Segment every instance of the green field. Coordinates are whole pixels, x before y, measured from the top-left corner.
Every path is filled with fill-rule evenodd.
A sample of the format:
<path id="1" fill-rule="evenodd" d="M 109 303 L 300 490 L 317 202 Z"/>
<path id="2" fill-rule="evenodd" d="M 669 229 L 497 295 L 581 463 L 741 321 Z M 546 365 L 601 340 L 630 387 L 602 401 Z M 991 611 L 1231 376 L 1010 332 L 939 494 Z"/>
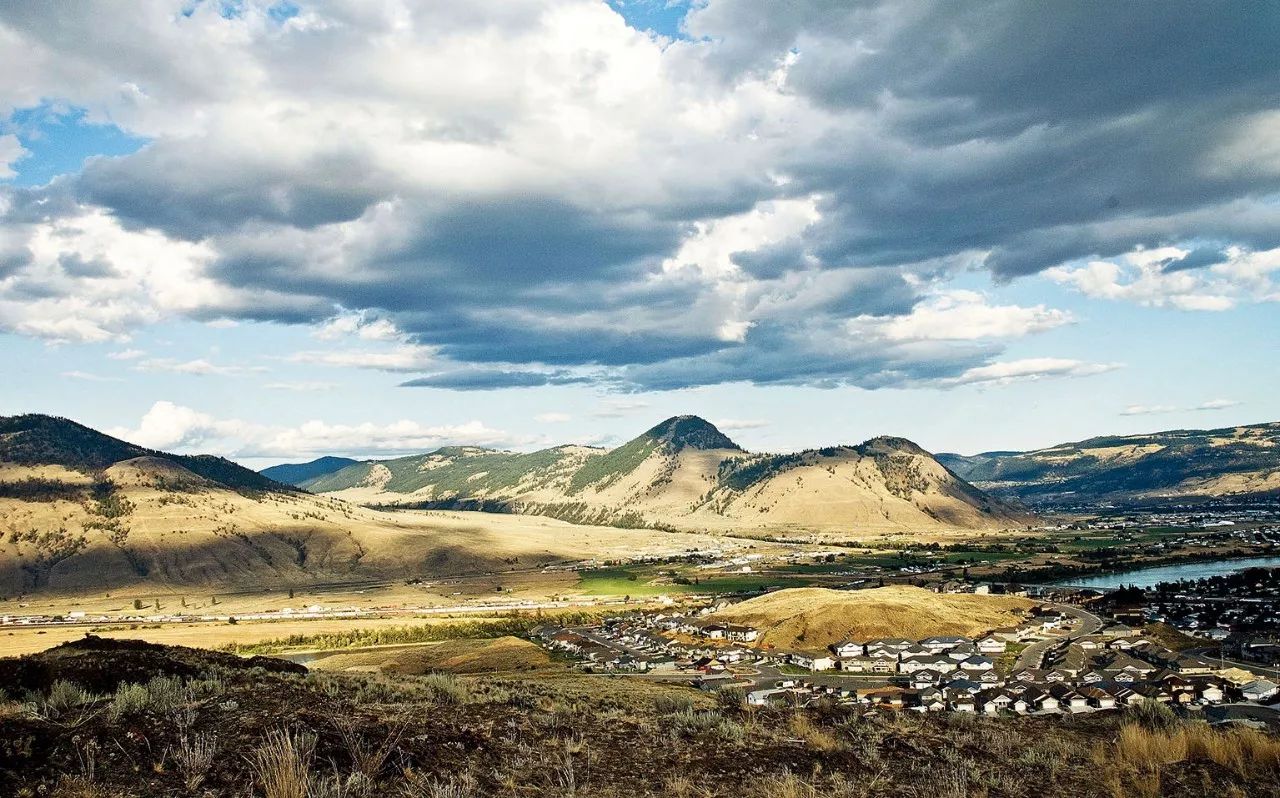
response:
<path id="1" fill-rule="evenodd" d="M 813 584 L 813 580 L 797 577 L 750 574 L 702 577 L 688 574 L 689 579 L 698 579 L 696 584 L 678 584 L 665 580 L 656 584 L 650 583 L 658 577 L 656 570 L 644 569 L 609 568 L 581 572 L 579 577 L 578 590 L 590 595 L 648 597 L 662 595 L 751 592 L 771 588 L 801 587 Z"/>

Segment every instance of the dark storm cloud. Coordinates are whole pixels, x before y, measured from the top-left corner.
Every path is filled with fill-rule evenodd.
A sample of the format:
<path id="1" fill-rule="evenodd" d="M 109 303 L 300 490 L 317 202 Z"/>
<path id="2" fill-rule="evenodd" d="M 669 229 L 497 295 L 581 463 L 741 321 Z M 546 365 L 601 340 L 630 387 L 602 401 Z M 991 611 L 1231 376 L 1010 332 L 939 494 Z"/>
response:
<path id="1" fill-rule="evenodd" d="M 553 47 L 537 37 L 548 3 L 443 4 L 390 16 L 342 4 L 312 9 L 325 24 L 272 29 L 242 50 L 183 52 L 169 14 L 108 19 L 97 37 L 88 12 L 45 15 L 0 4 L 0 20 L 43 54 L 75 50 L 76 58 L 42 62 L 67 86 L 136 87 L 140 117 L 177 107 L 148 145 L 130 156 L 91 159 L 80 175 L 0 195 L 4 225 L 32 225 L 102 206 L 130 229 L 154 229 L 212 252 L 206 271 L 229 295 L 189 315 L 314 324 L 339 312 L 369 312 L 458 366 L 405 384 L 471 390 L 583 380 L 580 367 L 608 386 L 661 389 L 730 381 L 876 387 L 949 379 L 998 357 L 1000 344 L 909 343 L 850 332 L 850 318 L 903 316 L 956 272 L 982 267 L 1003 281 L 1074 261 L 1167 244 L 1195 250 L 1166 271 L 1212 266 L 1227 247 L 1271 248 L 1280 240 L 1280 162 L 1265 146 L 1280 133 L 1280 5 L 1175 2 L 1162 4 L 807 0 L 712 0 L 695 4 L 686 22 L 690 38 L 644 56 L 666 83 L 652 85 L 656 129 L 612 98 L 628 81 L 606 69 L 609 43 L 586 42 L 559 66 L 564 31 Z M 816 219 L 801 231 L 727 234 L 725 247 L 680 248 L 728 217 L 768 208 L 771 200 L 813 201 Z M 441 47 L 459 30 L 472 48 L 520 40 L 475 71 L 457 54 L 457 73 L 400 79 L 403 64 Z M 200 14 L 180 26 L 237 24 Z M 88 277 L 94 264 L 75 261 L 62 269 Z"/>
<path id="2" fill-rule="evenodd" d="M 1158 14 L 1145 4 L 1091 2 L 1066 4 L 905 2 L 895 4 L 810 2 L 791 3 L 784 14 L 769 2 L 711 2 L 688 18 L 690 32 L 719 42 L 716 62 L 727 71 L 772 70 L 781 54 L 794 49 L 797 61 L 788 72 L 787 87 L 838 113 L 853 113 L 847 126 L 828 133 L 817 150 L 790 152 L 790 168 L 804 186 L 832 193 L 824 220 L 811 233 L 816 253 L 831 263 L 889 263 L 935 257 L 969 247 L 993 252 L 988 265 L 1000 276 L 1029 274 L 1074 258 L 1114 255 L 1135 246 L 1171 243 L 1204 234 L 1167 220 L 1192 210 L 1280 190 L 1278 171 L 1233 164 L 1208 165 L 1216 150 L 1256 114 L 1280 108 L 1280 64 L 1274 45 L 1280 38 L 1280 8 L 1272 4 L 1218 5 L 1191 2 L 1162 5 Z M 1126 234 L 1122 220 L 1146 220 L 1142 234 Z M 1280 244 L 1280 230 L 1254 239 L 1257 247 Z M 1203 220 L 1210 228 L 1231 224 L 1223 218 Z"/>
<path id="3" fill-rule="evenodd" d="M 313 156 L 293 166 L 240 150 L 221 151 L 217 140 L 156 142 L 129 156 L 91 159 L 76 182 L 77 197 L 86 203 L 108 207 L 126 224 L 163 230 L 172 237 L 193 240 L 235 229 L 249 222 L 278 224 L 304 228 L 356 219 L 373 203 L 395 191 L 394 182 L 371 166 L 369 159 L 354 151 L 334 151 Z"/>

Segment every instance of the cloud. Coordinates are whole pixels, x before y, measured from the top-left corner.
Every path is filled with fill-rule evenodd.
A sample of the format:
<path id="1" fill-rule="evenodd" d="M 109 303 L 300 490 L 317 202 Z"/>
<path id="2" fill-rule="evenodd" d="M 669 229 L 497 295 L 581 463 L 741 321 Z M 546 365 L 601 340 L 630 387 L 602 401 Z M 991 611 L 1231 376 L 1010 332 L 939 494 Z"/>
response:
<path id="1" fill-rule="evenodd" d="M 1120 364 L 1090 363 L 1071 359 L 1049 358 L 1030 358 L 1012 361 L 1002 362 L 969 369 L 957 377 L 938 379 L 938 384 L 945 387 L 978 384 L 1003 384 L 1052 378 L 1093 376 L 1121 368 Z"/>
<path id="2" fill-rule="evenodd" d="M 569 414 L 560 412 L 549 412 L 536 415 L 534 419 L 540 423 L 565 423 L 571 421 L 573 417 Z"/>
<path id="3" fill-rule="evenodd" d="M 264 371 L 264 367 L 251 367 L 235 365 L 216 364 L 201 358 L 184 361 L 168 358 L 147 358 L 137 362 L 135 369 L 141 371 L 162 372 L 200 376 L 243 376 L 250 373 Z"/>
<path id="4" fill-rule="evenodd" d="M 1219 251 L 1187 250 L 1169 246 L 1151 250 L 1135 250 L 1113 261 L 1093 261 L 1078 267 L 1053 267 L 1045 273 L 1050 280 L 1068 286 L 1091 298 L 1131 302 L 1152 307 L 1170 307 L 1190 311 L 1227 311 L 1243 301 L 1277 301 L 1279 288 L 1271 276 L 1280 269 L 1280 248 L 1255 253 L 1232 246 Z M 1194 261 L 1184 268 L 1179 265 L 1188 260 Z"/>
<path id="5" fill-rule="evenodd" d="M 24 148 L 15 135 L 3 133 L 0 137 L 0 180 L 8 179 L 16 176 L 16 171 L 12 168 L 15 163 L 29 155 L 28 151 Z"/>
<path id="6" fill-rule="evenodd" d="M 1164 414 L 1176 412 L 1180 409 L 1173 405 L 1129 405 L 1120 412 L 1120 415 L 1125 416 Z"/>
<path id="7" fill-rule="evenodd" d="M 388 423 L 331 424 L 316 419 L 293 427 L 261 425 L 235 419 L 221 419 L 207 413 L 166 401 L 156 401 L 134 428 L 116 428 L 108 430 L 109 434 L 149 448 L 182 453 L 213 453 L 231 457 L 296 457 L 329 454 L 343 454 L 356 457 L 390 456 L 423 452 L 450 445 L 503 446 L 529 443 L 528 439 L 518 438 L 475 421 L 454 425 L 424 425 L 407 419 Z"/>
<path id="8" fill-rule="evenodd" d="M 765 420 L 751 419 L 717 419 L 712 422 L 717 428 L 727 431 L 758 429 L 768 427 L 771 423 Z"/>
<path id="9" fill-rule="evenodd" d="M 560 371 L 543 372 L 539 371 L 513 371 L 490 369 L 465 369 L 438 373 L 417 378 L 400 383 L 400 387 L 422 387 L 461 390 L 493 390 L 507 388 L 534 387 L 538 386 L 580 384 L 594 381 L 591 377 Z"/>
<path id="10" fill-rule="evenodd" d="M 1009 4 L 714 0 L 692 4 L 680 39 L 649 36 L 596 0 L 484 0 L 463 4 L 374 4 L 356 14 L 348 2 L 317 0 L 284 20 L 263 0 L 222 15 L 219 3 L 142 4 L 127 18 L 91 1 L 52 16 L 22 2 L 0 5 L 0 113 L 55 101 L 148 142 L 129 156 L 91 158 L 81 172 L 38 187 L 0 186 L 0 330 L 56 341 L 123 341 L 138 329 L 173 319 L 309 324 L 327 344 L 292 356 L 298 362 L 405 372 L 408 383 L 463 390 L 551 383 L 557 374 L 621 391 L 663 390 L 726 382 L 866 387 L 965 384 L 1006 368 L 1006 342 L 1072 323 L 1070 313 L 1039 304 L 1011 305 L 946 288 L 957 275 L 984 271 L 999 281 L 1039 272 L 1092 298 L 1201 311 L 1280 298 L 1269 253 L 1280 252 L 1280 161 L 1276 156 L 1277 20 L 1262 9 L 1219 10 L 1188 2 L 1161 16 L 1124 4 L 1058 5 L 1049 10 Z M 1139 263 L 1132 254 L 1170 248 L 1188 254 Z"/>
<path id="11" fill-rule="evenodd" d="M 346 368 L 368 369 L 392 372 L 410 372 L 435 368 L 441 363 L 434 349 L 410 344 L 402 344 L 380 350 L 347 348 L 328 350 L 310 350 L 294 353 L 286 358 L 292 362 Z"/>
<path id="12" fill-rule="evenodd" d="M 338 387 L 337 383 L 320 381 L 292 381 L 288 382 L 279 382 L 267 383 L 263 387 L 268 390 L 273 390 L 297 392 L 320 392 L 332 390 Z"/>
<path id="13" fill-rule="evenodd" d="M 1174 405 L 1129 405 L 1119 413 L 1123 416 L 1165 414 L 1179 412 L 1184 410 L 1195 411 L 1210 411 L 1230 408 L 1242 404 L 1238 401 L 1226 399 L 1212 399 L 1190 407 L 1182 407 Z"/>
<path id="14" fill-rule="evenodd" d="M 596 418 L 621 418 L 647 409 L 651 406 L 650 402 L 642 400 L 618 399 L 605 400 L 591 415 Z"/>
<path id="15" fill-rule="evenodd" d="M 114 351 L 107 354 L 107 358 L 114 360 L 135 360 L 144 356 L 146 352 L 142 350 L 129 348 L 129 349 Z"/>
<path id="16" fill-rule="evenodd" d="M 1236 400 L 1224 399 L 1219 398 L 1206 401 L 1201 403 L 1193 408 L 1194 410 L 1207 411 L 1225 409 L 1237 406 L 1242 403 Z"/>
<path id="17" fill-rule="evenodd" d="M 977 292 L 953 290 L 943 292 L 917 305 L 906 315 L 881 317 L 861 316 L 849 321 L 850 330 L 864 334 L 878 334 L 892 341 L 1011 339 L 1049 330 L 1073 322 L 1070 312 L 1047 308 L 1043 305 L 1028 307 L 1013 305 L 994 306 L 987 303 L 986 297 Z"/>
<path id="18" fill-rule="evenodd" d="M 121 382 L 123 378 L 112 376 L 105 376 L 78 370 L 67 371 L 61 372 L 61 376 L 71 379 L 94 382 Z"/>

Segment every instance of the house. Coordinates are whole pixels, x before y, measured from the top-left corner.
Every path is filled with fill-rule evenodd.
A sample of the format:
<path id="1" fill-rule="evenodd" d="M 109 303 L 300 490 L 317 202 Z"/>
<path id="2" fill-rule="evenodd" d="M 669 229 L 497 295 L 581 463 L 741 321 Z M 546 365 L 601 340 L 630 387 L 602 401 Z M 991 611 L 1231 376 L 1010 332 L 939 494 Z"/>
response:
<path id="1" fill-rule="evenodd" d="M 753 706 L 795 706 L 801 703 L 800 695 L 793 690 L 781 688 L 771 688 L 752 691 L 747 694 L 747 704 Z"/>
<path id="2" fill-rule="evenodd" d="M 727 626 L 716 624 L 711 624 L 703 627 L 702 632 L 705 637 L 714 640 L 725 639 L 727 635 Z"/>
<path id="3" fill-rule="evenodd" d="M 1049 692 L 1035 688 L 1033 688 L 1024 693 L 1023 699 L 1030 703 L 1034 710 L 1038 712 L 1056 712 L 1059 708 L 1059 702 L 1057 698 Z"/>
<path id="4" fill-rule="evenodd" d="M 1268 680 L 1260 680 L 1262 679 L 1249 682 L 1241 686 L 1240 691 L 1245 701 L 1261 702 L 1274 697 L 1280 689 L 1280 686 Z"/>
<path id="5" fill-rule="evenodd" d="M 935 670 L 927 669 L 923 669 L 912 674 L 909 680 L 910 686 L 914 689 L 923 689 L 928 687 L 935 686 L 941 682 L 942 678 L 942 674 Z"/>
<path id="6" fill-rule="evenodd" d="M 993 669 L 993 661 L 987 658 L 978 656 L 972 656 L 960 662 L 960 668 L 967 671 L 986 671 Z"/>
<path id="7" fill-rule="evenodd" d="M 1210 683 L 1200 684 L 1199 695 L 1200 700 L 1206 703 L 1221 703 L 1225 698 L 1224 692 L 1220 686 Z"/>
<path id="8" fill-rule="evenodd" d="M 920 710 L 928 712 L 935 712 L 944 710 L 946 706 L 945 698 L 941 690 L 934 688 L 926 688 L 918 691 L 916 698 L 916 705 Z"/>
<path id="9" fill-rule="evenodd" d="M 874 706 L 884 706 L 901 709 L 905 703 L 905 691 L 900 688 L 890 686 L 868 690 L 859 694 L 861 699 Z"/>
<path id="10" fill-rule="evenodd" d="M 835 644 L 830 648 L 837 658 L 844 659 L 858 657 L 862 657 L 865 652 L 865 648 L 863 644 L 855 641 L 845 640 Z"/>
<path id="11" fill-rule="evenodd" d="M 1113 709 L 1116 705 L 1116 698 L 1105 690 L 1098 687 L 1090 686 L 1080 688 L 1078 692 L 1087 699 L 1088 705 L 1098 709 Z"/>
<path id="12" fill-rule="evenodd" d="M 953 693 L 949 691 L 946 693 L 947 699 L 947 705 L 953 712 L 976 712 L 976 707 L 973 696 L 966 692 L 957 692 Z"/>
<path id="13" fill-rule="evenodd" d="M 1012 696 L 1005 692 L 1001 691 L 991 691 L 982 693 L 975 699 L 984 714 L 997 714 L 1009 710 L 1014 700 Z"/>
<path id="14" fill-rule="evenodd" d="M 874 650 L 887 650 L 895 652 L 903 651 L 913 645 L 913 641 L 899 638 L 879 638 L 867 642 L 866 649 L 868 653 Z"/>
<path id="15" fill-rule="evenodd" d="M 977 642 L 976 647 L 978 652 L 985 655 L 998 654 L 1003 654 L 1007 649 L 1007 644 L 1005 640 L 992 635 L 988 635 Z"/>
<path id="16" fill-rule="evenodd" d="M 759 633 L 757 629 L 743 625 L 730 624 L 725 626 L 725 631 L 727 639 L 734 642 L 747 643 L 756 641 L 759 637 Z"/>
<path id="17" fill-rule="evenodd" d="M 875 661 L 871 658 L 860 656 L 852 657 L 837 657 L 836 665 L 839 670 L 847 672 L 860 673 L 872 672 Z"/>
<path id="18" fill-rule="evenodd" d="M 1049 692 L 1058 702 L 1058 708 L 1064 711 L 1073 712 L 1084 712 L 1089 710 L 1089 699 L 1084 695 L 1063 684 L 1050 685 Z"/>
<path id="19" fill-rule="evenodd" d="M 968 639 L 960 636 L 933 636 L 920 641 L 920 645 L 934 654 L 941 654 L 963 643 L 968 642 Z"/>
<path id="20" fill-rule="evenodd" d="M 871 661 L 871 672 L 881 674 L 891 674 L 897 672 L 899 663 L 894 655 L 883 654 L 867 658 Z"/>
<path id="21" fill-rule="evenodd" d="M 794 653 L 790 655 L 790 663 L 795 666 L 805 668 L 814 672 L 825 671 L 834 669 L 835 665 L 834 659 L 829 656 L 823 655 L 814 655 L 803 653 Z"/>

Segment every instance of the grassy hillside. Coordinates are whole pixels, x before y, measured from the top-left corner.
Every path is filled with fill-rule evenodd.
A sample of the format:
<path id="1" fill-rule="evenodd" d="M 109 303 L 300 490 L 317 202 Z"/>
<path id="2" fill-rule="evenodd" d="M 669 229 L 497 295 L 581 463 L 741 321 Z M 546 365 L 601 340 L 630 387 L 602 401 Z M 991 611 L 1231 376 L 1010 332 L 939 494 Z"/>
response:
<path id="1" fill-rule="evenodd" d="M 67 419 L 37 414 L 8 417 L 0 417 L 0 462 L 26 466 L 55 465 L 83 473 L 99 472 L 118 462 L 140 457 L 155 457 L 171 461 L 196 474 L 234 490 L 293 490 L 289 487 L 223 458 L 207 455 L 175 455 L 148 449 L 117 439 Z"/>
<path id="2" fill-rule="evenodd" d="M 552 661 L 544 649 L 519 637 L 505 636 L 497 638 L 472 640 L 463 639 L 402 646 L 393 646 L 349 652 L 338 652 L 320 657 L 308 663 L 309 668 L 324 671 L 373 671 L 402 675 L 420 675 L 433 672 L 468 673 L 528 671 L 551 667 Z"/>
<path id="3" fill-rule="evenodd" d="M 0 795 L 71 798 L 263 795 L 267 778 L 293 774 L 292 791 L 270 795 L 469 798 L 488 796 L 629 798 L 993 798 L 1130 796 L 1272 798 L 1280 794 L 1280 743 L 1266 733 L 1119 711 L 1069 717 L 1003 717 L 882 711 L 861 718 L 855 709 L 818 701 L 810 708 L 745 707 L 738 693 L 714 695 L 654 680 L 539 671 L 521 674 L 412 677 L 313 672 L 266 658 L 246 659 L 187 649 L 88 639 L 30 658 L 0 662 L 7 694 L 0 702 Z"/>
<path id="4" fill-rule="evenodd" d="M 1280 494 L 1280 423 L 1205 430 L 1176 430 L 1142 435 L 1098 437 L 1027 452 L 991 452 L 970 456 L 941 454 L 938 459 L 962 477 L 995 494 L 1032 502 L 1151 499 L 1166 496 L 1242 496 Z"/>
<path id="5" fill-rule="evenodd" d="M 764 631 L 760 642 L 782 649 L 820 650 L 843 639 L 861 640 L 889 637 L 917 640 L 936 635 L 979 635 L 992 629 L 1017 624 L 1034 603 L 1024 598 L 965 594 L 942 595 L 920 588 L 901 586 L 853 591 L 843 591 L 820 588 L 797 588 L 778 591 L 733 605 L 712 616 L 723 621 L 749 624 Z"/>
<path id="6" fill-rule="evenodd" d="M 903 530 L 1021 526 L 1027 514 L 975 489 L 938 464 L 929 453 L 903 438 L 880 437 L 856 446 L 831 447 L 792 454 L 749 454 L 707 421 L 693 416 L 678 416 L 666 420 L 610 451 L 568 445 L 525 454 L 464 447 L 445 448 L 429 454 L 354 465 L 303 483 L 307 489 L 374 506 L 398 505 L 435 509 L 464 509 L 541 514 L 581 523 L 700 529 L 769 526 L 780 529 L 894 528 Z"/>

